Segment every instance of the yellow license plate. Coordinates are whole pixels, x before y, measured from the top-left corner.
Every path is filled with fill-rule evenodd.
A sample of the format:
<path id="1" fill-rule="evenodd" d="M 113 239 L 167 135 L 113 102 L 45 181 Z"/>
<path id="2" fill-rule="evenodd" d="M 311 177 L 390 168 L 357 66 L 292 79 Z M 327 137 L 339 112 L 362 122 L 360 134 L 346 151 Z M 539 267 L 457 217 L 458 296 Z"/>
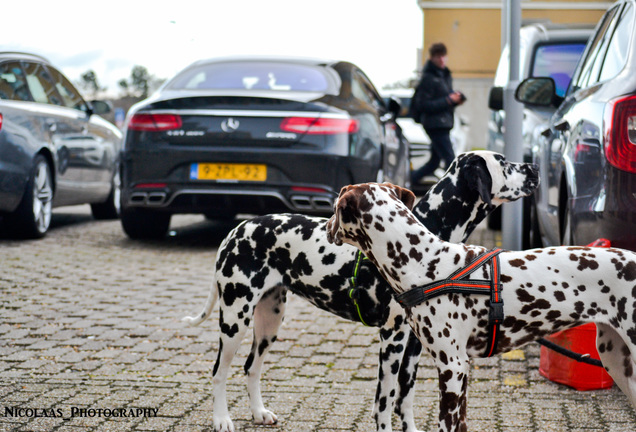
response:
<path id="1" fill-rule="evenodd" d="M 196 163 L 191 165 L 190 174 L 190 179 L 201 180 L 243 181 L 254 181 L 261 182 L 266 180 L 267 176 L 267 169 L 265 164 L 237 164 L 215 163 Z"/>

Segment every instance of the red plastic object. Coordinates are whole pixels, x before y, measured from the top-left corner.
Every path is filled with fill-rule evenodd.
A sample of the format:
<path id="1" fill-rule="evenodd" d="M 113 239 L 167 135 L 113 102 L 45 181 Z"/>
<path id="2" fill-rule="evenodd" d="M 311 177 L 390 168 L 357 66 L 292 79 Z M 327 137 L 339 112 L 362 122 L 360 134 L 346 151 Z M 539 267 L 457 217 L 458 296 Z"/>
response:
<path id="1" fill-rule="evenodd" d="M 564 356 L 543 346 L 541 346 L 539 373 L 553 382 L 567 385 L 577 390 L 591 390 L 607 388 L 613 386 L 613 380 L 604 368 L 582 363 Z M 589 354 L 591 358 L 600 359 L 596 346 L 596 327 L 595 323 L 590 323 L 557 333 L 545 338 L 563 347 L 579 354 Z M 606 239 L 599 239 L 587 246 L 600 247 L 611 247 L 610 241 Z"/>
<path id="2" fill-rule="evenodd" d="M 540 356 L 540 366 L 539 371 L 541 375 L 554 382 L 567 385 L 581 391 L 608 388 L 613 385 L 613 381 L 604 368 L 576 361 L 542 346 Z M 580 354 L 590 354 L 590 358 L 600 359 L 596 348 L 596 326 L 594 322 L 550 335 L 547 339 L 567 349 Z"/>

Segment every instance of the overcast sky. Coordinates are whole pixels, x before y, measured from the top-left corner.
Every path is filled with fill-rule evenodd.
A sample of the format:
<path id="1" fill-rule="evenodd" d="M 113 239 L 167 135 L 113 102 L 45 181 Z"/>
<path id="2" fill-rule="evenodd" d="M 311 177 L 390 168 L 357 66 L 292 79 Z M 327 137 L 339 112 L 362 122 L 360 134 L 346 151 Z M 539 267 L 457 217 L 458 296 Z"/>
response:
<path id="1" fill-rule="evenodd" d="M 415 0 L 127 0 L 21 0 L 3 4 L 2 34 L 0 50 L 16 50 L 32 52 L 45 56 L 74 82 L 86 71 L 94 70 L 102 86 L 107 86 L 109 91 L 119 95 L 118 80 L 129 77 L 133 66 L 140 65 L 159 78 L 169 78 L 194 61 L 203 58 L 240 54 L 285 55 L 339 59 L 350 61 L 361 67 L 378 87 L 411 77 L 417 65 L 417 50 L 422 44 L 422 13 Z"/>

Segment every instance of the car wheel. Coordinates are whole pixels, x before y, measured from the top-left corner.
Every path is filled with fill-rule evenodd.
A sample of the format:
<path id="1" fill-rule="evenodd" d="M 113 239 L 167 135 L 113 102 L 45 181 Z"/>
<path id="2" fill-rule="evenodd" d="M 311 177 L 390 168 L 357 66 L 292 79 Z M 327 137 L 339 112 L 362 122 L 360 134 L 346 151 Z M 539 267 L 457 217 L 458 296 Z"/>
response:
<path id="1" fill-rule="evenodd" d="M 121 210 L 121 224 L 126 234 L 133 239 L 159 239 L 164 237 L 168 231 L 170 224 L 171 214 L 144 209 L 127 208 Z"/>
<path id="2" fill-rule="evenodd" d="M 93 217 L 98 220 L 115 219 L 119 218 L 121 211 L 121 178 L 118 170 L 117 169 L 113 177 L 111 191 L 106 201 L 102 203 L 95 203 L 91 204 L 91 209 Z"/>
<path id="3" fill-rule="evenodd" d="M 50 166 L 46 158 L 41 155 L 37 155 L 34 160 L 33 166 L 26 190 L 21 202 L 16 210 L 5 218 L 5 224 L 11 234 L 23 238 L 40 238 L 44 237 L 48 230 L 50 225 L 52 213 L 53 185 L 53 179 Z"/>

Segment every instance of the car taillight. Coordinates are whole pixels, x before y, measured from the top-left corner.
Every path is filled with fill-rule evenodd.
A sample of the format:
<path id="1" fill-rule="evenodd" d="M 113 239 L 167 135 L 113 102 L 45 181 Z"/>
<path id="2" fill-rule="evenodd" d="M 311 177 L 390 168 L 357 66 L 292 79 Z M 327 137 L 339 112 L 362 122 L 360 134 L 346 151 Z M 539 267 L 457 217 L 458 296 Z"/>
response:
<path id="1" fill-rule="evenodd" d="M 359 124 L 357 120 L 353 119 L 339 118 L 296 117 L 290 117 L 283 120 L 280 126 L 283 131 L 302 134 L 317 135 L 328 135 L 345 133 L 347 134 L 357 132 L 359 128 Z"/>
<path id="2" fill-rule="evenodd" d="M 182 127 L 182 120 L 179 115 L 169 114 L 146 114 L 140 113 L 132 116 L 128 125 L 128 129 L 139 131 L 153 131 L 153 132 L 177 129 Z"/>
<path id="3" fill-rule="evenodd" d="M 3 122 L 3 117 L 1 113 L 0 115 L 0 130 L 1 130 Z"/>
<path id="4" fill-rule="evenodd" d="M 606 157 L 609 163 L 619 169 L 630 172 L 636 173 L 636 96 L 631 96 L 615 99 L 609 102 L 605 110 L 604 117 L 604 148 Z"/>

